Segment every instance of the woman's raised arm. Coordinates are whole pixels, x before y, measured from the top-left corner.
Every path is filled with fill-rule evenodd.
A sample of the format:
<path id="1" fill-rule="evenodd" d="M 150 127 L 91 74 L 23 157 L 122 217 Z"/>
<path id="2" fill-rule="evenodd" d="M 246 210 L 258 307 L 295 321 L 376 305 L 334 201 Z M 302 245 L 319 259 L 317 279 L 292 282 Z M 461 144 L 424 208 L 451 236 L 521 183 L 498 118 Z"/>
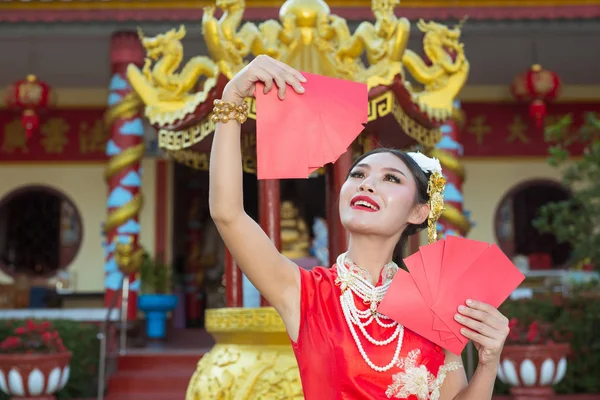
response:
<path id="1" fill-rule="evenodd" d="M 291 334 L 297 329 L 296 325 L 299 314 L 300 289 L 298 267 L 279 252 L 257 223 L 247 215 L 243 207 L 243 178 L 240 137 L 241 125 L 233 118 L 228 122 L 217 124 L 212 146 L 210 161 L 210 182 L 209 199 L 210 213 L 227 247 L 241 269 L 264 297 L 282 316 Z M 288 85 L 300 94 L 304 91 L 300 82 L 306 81 L 301 74 L 285 64 L 265 56 L 259 56 L 238 73 L 227 85 L 223 93 L 222 101 L 239 105 L 243 103 L 245 97 L 253 95 L 256 82 L 264 82 L 266 92 L 270 91 L 276 84 L 279 98 L 283 99 Z"/>

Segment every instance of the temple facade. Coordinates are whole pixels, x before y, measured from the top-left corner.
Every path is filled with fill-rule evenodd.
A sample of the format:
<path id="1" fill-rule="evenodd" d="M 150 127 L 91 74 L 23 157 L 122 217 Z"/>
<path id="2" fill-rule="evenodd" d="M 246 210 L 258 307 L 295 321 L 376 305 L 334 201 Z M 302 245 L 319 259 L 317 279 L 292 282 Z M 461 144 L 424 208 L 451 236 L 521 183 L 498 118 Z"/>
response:
<path id="1" fill-rule="evenodd" d="M 566 248 L 536 234 L 529 223 L 542 203 L 569 195 L 559 180 L 559 172 L 547 164 L 543 127 L 569 113 L 580 126 L 586 112 L 600 110 L 599 79 L 592 66 L 597 64 L 598 8 L 576 1 L 515 3 L 509 6 L 472 7 L 472 2 L 442 0 L 424 5 L 417 1 L 389 2 L 292 0 L 273 6 L 262 1 L 241 0 L 215 6 L 208 0 L 204 9 L 192 1 L 148 2 L 87 1 L 85 8 L 76 2 L 16 1 L 0 5 L 0 49 L 12 61 L 4 66 L 2 85 L 8 94 L 30 73 L 47 84 L 50 92 L 48 104 L 39 108 L 39 127 L 28 134 L 21 120 L 27 106 L 0 108 L 0 215 L 9 215 L 0 226 L 0 283 L 9 284 L 18 276 L 27 276 L 32 286 L 57 287 L 67 294 L 102 297 L 108 305 L 126 276 L 132 296 L 129 313 L 135 319 L 135 295 L 141 288 L 135 265 L 143 249 L 171 268 L 186 308 L 181 326 L 202 325 L 205 305 L 260 306 L 259 295 L 232 264 L 209 221 L 206 203 L 207 169 L 212 128 L 207 119 L 210 101 L 249 56 L 268 53 L 304 70 L 368 83 L 370 90 L 369 130 L 334 167 L 301 182 L 255 182 L 253 120 L 249 121 L 244 145 L 248 208 L 282 250 L 308 267 L 327 262 L 346 246 L 344 236 L 332 210 L 331 201 L 353 156 L 377 146 L 418 147 L 441 159 L 448 181 L 446 189 L 447 210 L 438 227 L 441 232 L 499 244 L 511 258 L 546 252 L 550 257 L 540 269 L 567 268 L 572 261 Z M 547 84 L 561 87 L 555 96 L 549 96 L 541 126 L 530 112 L 529 103 L 515 94 L 515 82 L 535 65 L 558 79 Z M 159 59 L 181 86 L 164 105 L 156 100 L 165 87 L 155 87 L 144 80 L 162 71 L 144 64 Z M 176 125 L 179 116 L 166 111 L 195 101 L 193 122 Z M 35 220 L 43 221 L 26 232 L 17 228 Z M 172 44 L 176 59 L 168 60 L 164 46 Z M 220 280 L 225 268 L 229 271 L 226 294 Z M 382 21 L 389 21 L 388 39 L 382 40 Z M 189 149 L 176 140 L 187 135 L 193 144 Z M 190 76 L 174 71 L 185 65 L 192 66 Z M 320 194 L 317 200 L 306 198 L 307 191 Z M 57 231 L 59 240 L 43 239 Z M 223 47 L 223 39 L 234 47 Z"/>

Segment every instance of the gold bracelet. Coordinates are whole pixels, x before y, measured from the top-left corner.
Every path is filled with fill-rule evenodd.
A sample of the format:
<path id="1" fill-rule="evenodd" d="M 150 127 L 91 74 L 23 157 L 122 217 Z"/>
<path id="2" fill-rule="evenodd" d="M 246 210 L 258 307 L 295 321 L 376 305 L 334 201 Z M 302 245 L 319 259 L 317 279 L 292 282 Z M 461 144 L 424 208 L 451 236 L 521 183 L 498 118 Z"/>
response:
<path id="1" fill-rule="evenodd" d="M 237 120 L 241 125 L 247 120 L 248 114 L 248 106 L 246 101 L 239 105 L 233 102 L 228 102 L 218 99 L 213 102 L 214 107 L 213 112 L 211 118 L 214 123 L 220 122 L 222 123 L 226 123 L 233 119 Z"/>

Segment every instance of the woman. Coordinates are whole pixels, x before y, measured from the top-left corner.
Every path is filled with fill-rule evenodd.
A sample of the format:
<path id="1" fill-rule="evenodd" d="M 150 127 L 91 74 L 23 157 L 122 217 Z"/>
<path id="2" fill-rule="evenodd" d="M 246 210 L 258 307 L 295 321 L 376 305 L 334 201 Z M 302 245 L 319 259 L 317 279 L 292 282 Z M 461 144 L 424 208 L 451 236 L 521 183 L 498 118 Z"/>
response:
<path id="1" fill-rule="evenodd" d="M 302 85 L 306 80 L 298 71 L 266 56 L 259 56 L 236 75 L 225 88 L 221 102 L 216 102 L 213 119 L 218 122 L 211 152 L 209 201 L 211 214 L 225 243 L 242 270 L 283 319 L 298 361 L 306 400 L 403 398 L 413 400 L 490 399 L 496 375 L 501 350 L 508 333 L 508 320 L 491 306 L 471 301 L 457 312 L 456 319 L 465 326 L 463 334 L 475 343 L 479 353 L 479 364 L 472 380 L 468 386 L 460 358 L 444 351 L 432 343 L 379 314 L 369 311 L 369 302 L 379 302 L 398 267 L 390 260 L 397 243 L 425 227 L 430 209 L 427 188 L 431 168 L 422 168 L 432 160 L 424 156 L 380 149 L 361 157 L 352 168 L 340 192 L 339 208 L 342 222 L 350 235 L 348 252 L 339 256 L 336 266 L 305 271 L 281 255 L 261 229 L 244 211 L 243 202 L 240 127 L 247 113 L 243 98 L 253 95 L 256 82 L 264 82 L 264 91 L 276 90 L 283 101 L 288 86 L 298 93 L 304 93 Z"/>

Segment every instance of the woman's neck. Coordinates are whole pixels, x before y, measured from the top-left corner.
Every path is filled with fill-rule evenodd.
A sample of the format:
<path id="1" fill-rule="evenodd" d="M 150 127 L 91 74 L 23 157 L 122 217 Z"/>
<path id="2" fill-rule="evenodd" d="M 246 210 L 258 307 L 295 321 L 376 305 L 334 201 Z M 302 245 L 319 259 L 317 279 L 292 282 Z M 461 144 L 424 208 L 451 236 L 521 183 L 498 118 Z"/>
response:
<path id="1" fill-rule="evenodd" d="M 372 236 L 354 235 L 350 235 L 347 256 L 356 264 L 369 272 L 373 286 L 378 282 L 381 272 L 385 265 L 392 260 L 393 253 L 398 241 L 397 238 L 382 239 L 380 236 Z"/>

